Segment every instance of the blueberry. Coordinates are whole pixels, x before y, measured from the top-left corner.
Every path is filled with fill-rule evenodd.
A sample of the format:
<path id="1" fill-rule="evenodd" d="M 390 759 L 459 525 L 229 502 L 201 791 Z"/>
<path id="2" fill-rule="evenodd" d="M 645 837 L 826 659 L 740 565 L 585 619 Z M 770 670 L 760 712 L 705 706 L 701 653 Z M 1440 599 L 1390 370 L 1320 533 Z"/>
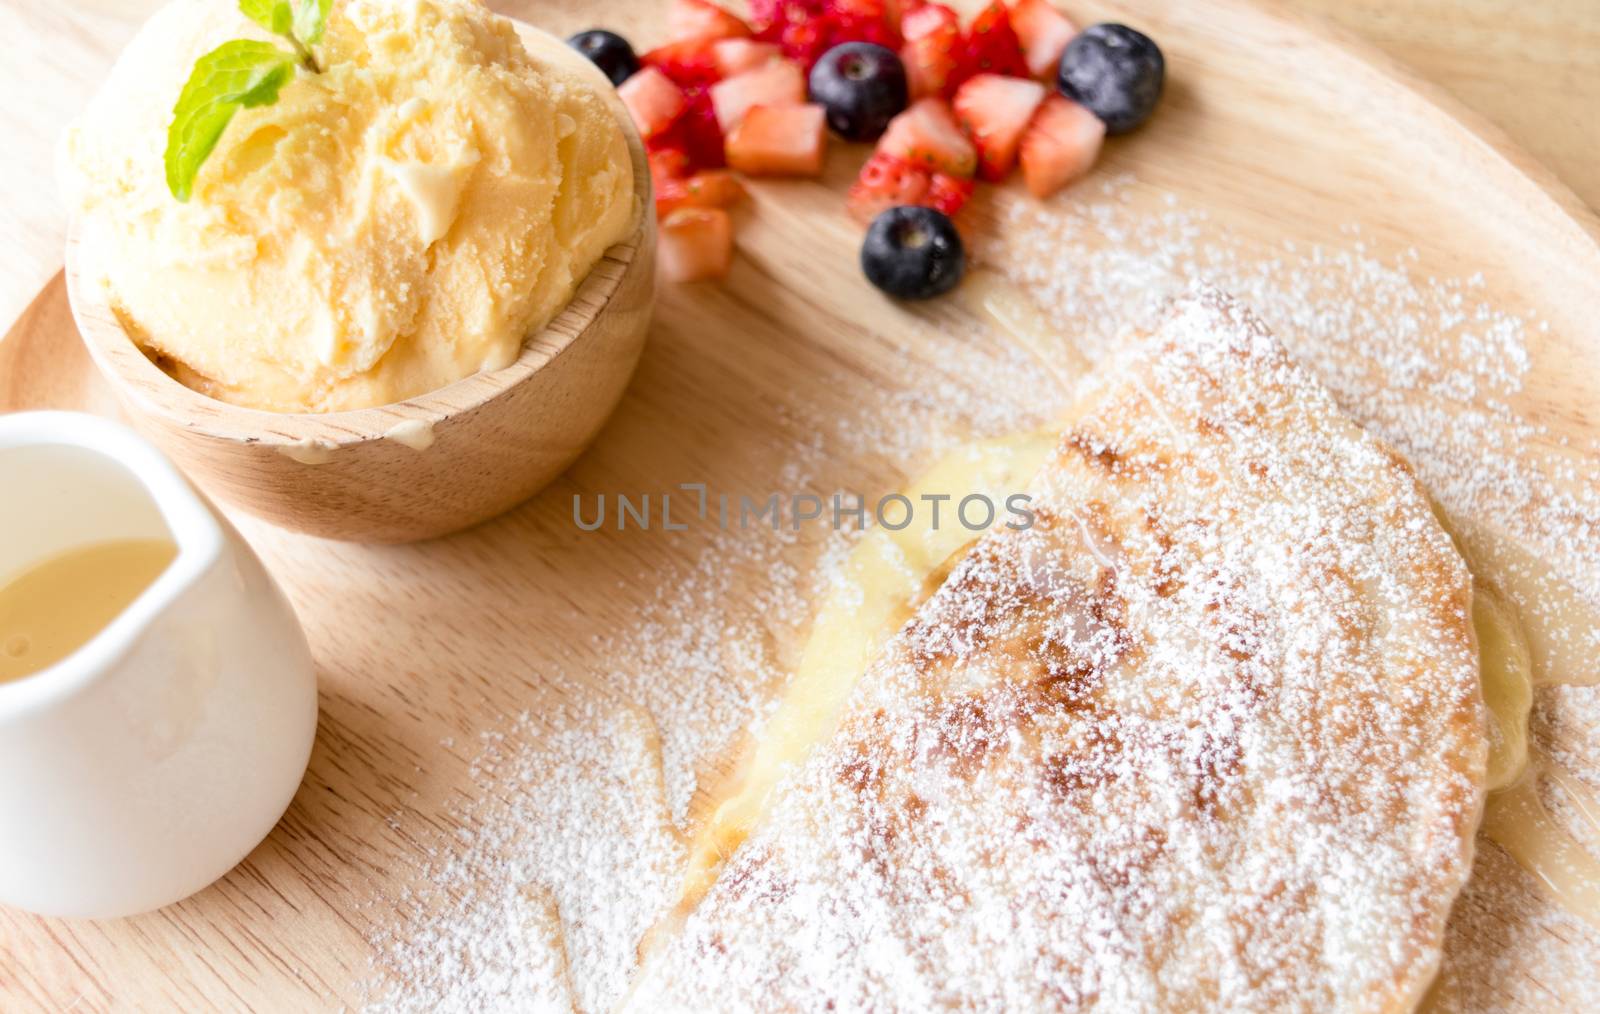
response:
<path id="1" fill-rule="evenodd" d="M 871 224 L 864 240 L 860 259 L 863 272 L 871 283 L 889 295 L 906 300 L 928 299 L 948 292 L 958 283 L 964 273 L 965 257 L 962 239 L 951 219 L 938 210 L 917 206 L 898 206 L 880 213 Z"/>
<path id="2" fill-rule="evenodd" d="M 829 49 L 813 67 L 808 78 L 811 100 L 824 106 L 830 127 L 840 136 L 853 141 L 870 141 L 879 137 L 893 118 L 909 105 L 909 91 L 905 69 L 898 55 L 887 47 L 863 42 L 847 42 Z"/>
<path id="3" fill-rule="evenodd" d="M 1086 107 L 1105 123 L 1108 134 L 1122 134 L 1137 128 L 1151 115 L 1160 97 L 1164 82 L 1164 58 L 1158 46 L 1146 35 L 1121 24 L 1101 23 L 1090 27 L 1072 39 L 1063 53 L 1058 74 L 1058 88 L 1064 95 Z"/>
<path id="4" fill-rule="evenodd" d="M 598 66 L 614 85 L 619 85 L 639 70 L 640 66 L 639 60 L 629 42 L 615 33 L 596 29 L 575 34 L 567 40 L 569 44 Z"/>

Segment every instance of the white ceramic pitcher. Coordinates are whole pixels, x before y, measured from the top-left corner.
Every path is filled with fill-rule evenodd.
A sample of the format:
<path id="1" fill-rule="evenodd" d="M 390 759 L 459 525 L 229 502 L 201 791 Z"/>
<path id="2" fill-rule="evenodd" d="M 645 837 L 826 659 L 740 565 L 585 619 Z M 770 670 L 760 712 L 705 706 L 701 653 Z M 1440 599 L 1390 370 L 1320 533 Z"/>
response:
<path id="1" fill-rule="evenodd" d="M 0 902 L 46 915 L 104 917 L 135 914 L 175 902 L 210 884 L 243 859 L 269 832 L 287 807 L 306 769 L 317 720 L 316 688 L 308 644 L 288 602 L 247 544 L 152 446 L 119 424 L 76 413 L 40 412 L 0 416 L 0 581 L 77 546 L 119 538 L 170 538 L 178 548 L 173 562 L 124 612 L 74 653 L 35 674 L 0 684 Z"/>

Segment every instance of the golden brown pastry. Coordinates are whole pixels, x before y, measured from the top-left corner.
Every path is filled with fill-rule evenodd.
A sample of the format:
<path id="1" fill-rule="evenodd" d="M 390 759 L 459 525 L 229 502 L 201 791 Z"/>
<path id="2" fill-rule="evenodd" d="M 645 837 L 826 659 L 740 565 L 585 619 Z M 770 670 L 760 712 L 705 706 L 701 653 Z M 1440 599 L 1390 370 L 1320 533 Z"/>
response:
<path id="1" fill-rule="evenodd" d="M 1033 482 L 1034 526 L 989 534 L 954 570 L 855 685 L 834 728 L 770 795 L 766 809 L 696 907 L 653 939 L 628 1004 L 639 1010 L 1253 1010 L 1378 1011 L 1410 1009 L 1437 970 L 1445 915 L 1468 875 L 1483 798 L 1486 740 L 1471 621 L 1470 576 L 1404 463 L 1348 419 L 1252 316 L 1220 294 L 1205 291 L 1178 304 L 1162 327 L 1103 367 L 1075 408 L 1055 454 Z"/>

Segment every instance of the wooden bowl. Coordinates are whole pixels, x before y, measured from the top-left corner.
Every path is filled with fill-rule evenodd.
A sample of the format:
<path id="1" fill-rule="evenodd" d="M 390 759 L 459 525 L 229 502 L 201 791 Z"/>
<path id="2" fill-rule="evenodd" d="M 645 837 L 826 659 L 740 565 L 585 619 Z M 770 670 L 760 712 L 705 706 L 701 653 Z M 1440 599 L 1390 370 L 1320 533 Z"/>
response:
<path id="1" fill-rule="evenodd" d="M 603 76 L 574 52 L 571 56 L 604 84 L 629 143 L 635 182 L 637 225 L 629 238 L 606 251 L 563 310 L 543 329 L 529 336 L 517 361 L 502 370 L 477 374 L 413 399 L 373 408 L 321 414 L 278 413 L 235 406 L 197 393 L 164 372 L 131 340 L 109 304 L 104 284 L 88 274 L 76 227 L 69 228 L 65 274 L 73 315 L 90 354 L 130 421 L 210 494 L 282 527 L 332 539 L 394 543 L 430 538 L 474 525 L 524 501 L 563 471 L 591 442 L 619 400 L 642 351 L 654 302 L 655 222 L 648 165 L 638 132 Z"/>

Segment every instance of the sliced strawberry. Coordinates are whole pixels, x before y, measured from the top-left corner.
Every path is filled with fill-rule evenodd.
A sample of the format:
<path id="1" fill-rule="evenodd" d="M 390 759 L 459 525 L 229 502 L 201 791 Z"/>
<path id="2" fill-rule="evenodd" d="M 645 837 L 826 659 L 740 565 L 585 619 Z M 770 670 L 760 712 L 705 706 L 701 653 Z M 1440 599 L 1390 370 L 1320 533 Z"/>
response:
<path id="1" fill-rule="evenodd" d="M 755 0 L 749 5 L 756 39 L 779 44 L 785 56 L 800 64 L 807 73 L 824 52 L 841 43 L 853 41 L 872 42 L 897 50 L 901 42 L 899 31 L 899 0 Z"/>
<path id="2" fill-rule="evenodd" d="M 763 65 L 770 60 L 781 56 L 781 48 L 775 43 L 760 42 L 748 39 L 722 39 L 713 44 L 712 49 L 714 62 L 719 73 L 724 79 Z"/>
<path id="3" fill-rule="evenodd" d="M 733 232 L 731 219 L 727 211 L 719 208 L 683 208 L 668 215 L 660 224 L 657 245 L 657 257 L 663 276 L 676 283 L 722 278 L 731 266 L 733 247 Z"/>
<path id="4" fill-rule="evenodd" d="M 683 90 L 663 73 L 652 67 L 646 67 L 628 78 L 618 89 L 618 94 L 630 112 L 643 137 L 647 140 L 660 136 L 675 124 L 688 106 Z"/>
<path id="5" fill-rule="evenodd" d="M 1105 136 L 1105 124 L 1086 108 L 1058 94 L 1052 94 L 1041 105 L 1021 142 L 1020 159 L 1024 179 L 1030 192 L 1041 199 L 1047 197 L 1089 172 L 1100 150 Z"/>
<path id="6" fill-rule="evenodd" d="M 825 111 L 821 105 L 755 106 L 748 110 L 741 121 L 728 136 L 726 149 L 728 166 L 749 175 L 818 176 L 822 171 L 826 140 Z"/>
<path id="7" fill-rule="evenodd" d="M 974 18 L 963 36 L 957 54 L 957 66 L 946 88 L 952 90 L 970 78 L 982 73 L 1028 77 L 1028 68 L 1016 33 L 1012 28 L 1007 9 L 1001 0 L 994 0 Z"/>
<path id="8" fill-rule="evenodd" d="M 1029 73 L 1037 80 L 1054 81 L 1065 46 L 1077 32 L 1076 26 L 1047 0 L 1014 0 L 1009 13 L 1010 23 L 1020 42 Z"/>
<path id="9" fill-rule="evenodd" d="M 655 180 L 654 191 L 654 200 L 657 219 L 662 219 L 675 210 L 688 205 L 688 180 L 679 176 Z"/>
<path id="10" fill-rule="evenodd" d="M 689 179 L 689 197 L 696 206 L 731 207 L 742 201 L 747 195 L 747 191 L 734 173 L 726 169 L 705 171 L 696 174 Z"/>
<path id="11" fill-rule="evenodd" d="M 746 196 L 746 190 L 731 171 L 723 169 L 699 172 L 687 178 L 670 178 L 657 188 L 655 199 L 657 213 L 661 218 L 683 207 L 732 207 Z"/>
<path id="12" fill-rule="evenodd" d="M 648 152 L 647 157 L 653 184 L 658 193 L 669 181 L 685 179 L 690 173 L 690 164 L 688 155 L 683 149 L 675 147 L 663 147 Z"/>
<path id="13" fill-rule="evenodd" d="M 824 12 L 834 17 L 857 18 L 877 21 L 898 32 L 903 5 L 899 0 L 824 0 Z"/>
<path id="14" fill-rule="evenodd" d="M 697 88 L 685 92 L 686 106 L 684 112 L 667 131 L 646 141 L 648 151 L 674 150 L 682 153 L 686 160 L 685 176 L 702 169 L 720 168 L 725 165 L 723 134 L 718 124 L 708 90 Z"/>
<path id="15" fill-rule="evenodd" d="M 877 215 L 891 207 L 922 204 L 931 185 L 931 174 L 898 157 L 877 151 L 866 163 L 848 193 L 847 206 L 851 214 L 863 223 L 870 223 Z"/>
<path id="16" fill-rule="evenodd" d="M 781 12 L 785 0 L 750 0 L 746 5 L 749 11 L 748 21 L 758 36 L 783 16 Z"/>
<path id="17" fill-rule="evenodd" d="M 971 177 L 977 168 L 977 152 L 956 121 L 948 104 L 937 98 L 923 98 L 892 120 L 878 144 L 877 150 L 902 158 L 920 168 L 935 170 L 959 177 Z"/>
<path id="18" fill-rule="evenodd" d="M 972 197 L 976 186 L 973 180 L 950 176 L 943 173 L 934 173 L 931 177 L 930 185 L 924 203 L 942 212 L 953 219 Z"/>
<path id="19" fill-rule="evenodd" d="M 655 67 L 683 88 L 707 87 L 722 78 L 715 57 L 714 47 L 718 39 L 688 39 L 669 43 L 646 52 L 639 59 L 644 67 Z"/>
<path id="20" fill-rule="evenodd" d="M 667 18 L 669 39 L 676 41 L 696 39 L 716 39 L 748 37 L 751 33 L 750 28 L 741 19 L 709 0 L 671 0 Z"/>
<path id="21" fill-rule="evenodd" d="M 785 24 L 778 36 L 778 41 L 785 55 L 805 68 L 807 72 L 826 51 L 831 48 L 829 26 L 824 19 L 819 17 Z"/>
<path id="22" fill-rule="evenodd" d="M 725 133 L 741 122 L 749 108 L 759 105 L 770 106 L 802 105 L 807 99 L 806 77 L 798 64 L 790 60 L 779 58 L 711 86 L 710 94 L 718 123 Z"/>
<path id="23" fill-rule="evenodd" d="M 982 73 L 970 79 L 961 86 L 952 103 L 956 118 L 972 139 L 978 151 L 978 176 L 994 183 L 1003 180 L 1015 165 L 1020 141 L 1046 94 L 1045 86 L 1032 80 Z"/>
<path id="24" fill-rule="evenodd" d="M 943 95 L 948 81 L 955 72 L 957 61 L 956 53 L 961 39 L 961 30 L 958 17 L 952 9 L 941 4 L 931 3 L 907 12 L 902 19 L 902 31 L 905 39 L 900 54 L 907 73 L 912 99 Z"/>
<path id="25" fill-rule="evenodd" d="M 900 32 L 898 10 L 885 0 L 825 0 L 824 17 L 829 25 L 829 47 L 846 42 L 870 42 L 896 51 L 903 42 Z"/>
<path id="26" fill-rule="evenodd" d="M 956 216 L 972 195 L 975 185 L 973 181 L 921 169 L 896 156 L 878 152 L 868 160 L 849 192 L 847 205 L 852 216 L 864 223 L 869 223 L 883 211 L 895 206 L 916 205 L 934 208 L 952 217 Z"/>
<path id="27" fill-rule="evenodd" d="M 758 36 L 763 36 L 775 27 L 812 19 L 821 16 L 823 12 L 823 0 L 751 0 L 748 4 L 750 12 L 750 21 Z"/>
<path id="28" fill-rule="evenodd" d="M 903 45 L 903 39 L 899 32 L 881 21 L 873 19 L 854 19 L 840 18 L 835 21 L 830 39 L 830 48 L 845 42 L 864 42 L 882 46 L 896 52 Z"/>
<path id="29" fill-rule="evenodd" d="M 753 0 L 750 4 L 751 22 L 758 40 L 779 45 L 785 55 L 807 66 L 806 58 L 820 56 L 826 37 L 823 23 L 822 0 Z"/>
<path id="30" fill-rule="evenodd" d="M 684 134 L 685 146 L 690 158 L 692 168 L 697 170 L 719 168 L 725 165 L 725 137 L 717 118 L 709 90 L 699 90 L 689 94 L 689 106 L 678 125 Z"/>
<path id="31" fill-rule="evenodd" d="M 959 17 L 953 9 L 946 5 L 938 3 L 927 3 L 907 10 L 902 19 L 901 30 L 906 41 L 925 37 L 952 25 L 959 31 L 960 26 Z"/>

